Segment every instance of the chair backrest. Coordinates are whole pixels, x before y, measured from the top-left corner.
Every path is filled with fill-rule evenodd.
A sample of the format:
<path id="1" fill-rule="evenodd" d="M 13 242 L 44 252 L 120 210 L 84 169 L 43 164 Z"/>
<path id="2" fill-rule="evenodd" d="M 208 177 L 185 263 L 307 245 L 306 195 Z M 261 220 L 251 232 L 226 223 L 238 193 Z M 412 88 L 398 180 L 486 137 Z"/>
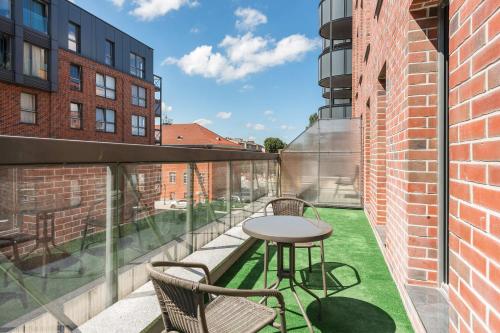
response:
<path id="1" fill-rule="evenodd" d="M 269 201 L 264 208 L 264 212 L 267 216 L 267 208 L 270 204 L 272 206 L 273 214 L 283 216 L 303 216 L 306 207 L 310 207 L 312 209 L 315 216 L 317 220 L 321 220 L 319 214 L 316 208 L 311 204 L 303 200 L 298 198 L 286 197 L 282 197 Z"/>
<path id="2" fill-rule="evenodd" d="M 155 263 L 151 264 L 147 264 L 147 269 L 156 292 L 159 302 L 164 323 L 167 332 L 172 331 L 176 331 L 186 333 L 206 333 L 207 329 L 204 308 L 203 293 L 198 291 L 199 283 L 178 278 L 159 271 L 154 268 Z M 165 263 L 158 263 L 158 266 L 166 267 Z"/>

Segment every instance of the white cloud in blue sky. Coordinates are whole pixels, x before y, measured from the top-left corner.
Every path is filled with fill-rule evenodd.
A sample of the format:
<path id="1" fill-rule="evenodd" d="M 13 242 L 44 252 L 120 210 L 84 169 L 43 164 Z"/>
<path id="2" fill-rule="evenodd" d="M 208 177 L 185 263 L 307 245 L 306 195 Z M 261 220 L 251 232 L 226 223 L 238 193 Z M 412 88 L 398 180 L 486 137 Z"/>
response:
<path id="1" fill-rule="evenodd" d="M 235 12 L 236 17 L 238 17 L 237 21 L 236 21 L 235 25 L 238 30 L 246 31 L 250 31 L 255 29 L 259 25 L 267 23 L 267 17 L 261 12 L 255 9 L 251 8 L 243 8 L 239 7 Z"/>
<path id="2" fill-rule="evenodd" d="M 223 119 L 227 119 L 231 118 L 232 113 L 230 112 L 218 112 L 216 116 L 218 118 Z"/>
<path id="3" fill-rule="evenodd" d="M 218 82 L 225 83 L 245 78 L 252 74 L 258 73 L 270 68 L 301 60 L 305 54 L 318 48 L 319 42 L 315 39 L 310 39 L 303 35 L 295 34 L 276 41 L 270 37 L 256 36 L 249 32 L 241 36 L 233 36 L 227 35 L 218 45 L 220 51 L 216 51 L 212 45 L 202 45 L 197 47 L 189 53 L 179 58 L 168 57 L 164 60 L 163 65 L 176 65 L 186 74 L 190 76 L 200 76 L 214 79 Z"/>
<path id="4" fill-rule="evenodd" d="M 126 2 L 131 2 L 132 8 L 129 13 L 134 16 L 141 20 L 146 21 L 150 21 L 165 15 L 170 12 L 178 10 L 184 6 L 192 7 L 196 7 L 200 4 L 198 0 L 110 0 L 116 7 L 121 8 L 125 5 Z"/>

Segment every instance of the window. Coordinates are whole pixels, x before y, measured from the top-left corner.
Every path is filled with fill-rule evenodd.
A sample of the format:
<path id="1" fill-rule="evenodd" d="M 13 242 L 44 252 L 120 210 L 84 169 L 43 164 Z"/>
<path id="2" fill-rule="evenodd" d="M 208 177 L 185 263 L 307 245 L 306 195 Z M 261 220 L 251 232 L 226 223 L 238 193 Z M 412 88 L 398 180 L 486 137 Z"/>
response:
<path id="1" fill-rule="evenodd" d="M 82 72 L 81 70 L 81 66 L 73 64 L 71 64 L 70 67 L 70 77 L 71 89 L 81 91 L 82 89 L 82 81 L 81 76 Z"/>
<path id="2" fill-rule="evenodd" d="M 116 93 L 115 78 L 109 76 L 96 73 L 96 94 L 99 96 L 104 97 L 110 99 L 115 99 Z"/>
<path id="3" fill-rule="evenodd" d="M 186 184 L 187 184 L 187 174 L 188 173 L 184 172 L 183 177 L 183 183 Z"/>
<path id="4" fill-rule="evenodd" d="M 80 26 L 71 22 L 69 22 L 68 27 L 68 49 L 77 53 L 80 53 Z"/>
<path id="5" fill-rule="evenodd" d="M 176 183 L 176 172 L 169 172 L 169 183 L 173 184 Z"/>
<path id="6" fill-rule="evenodd" d="M 100 132 L 116 133 L 115 132 L 115 112 L 116 111 L 108 109 L 98 108 L 96 110 L 96 130 Z"/>
<path id="7" fill-rule="evenodd" d="M 170 200 L 175 200 L 176 196 L 175 192 L 170 192 Z"/>
<path id="8" fill-rule="evenodd" d="M 130 74 L 131 74 L 140 78 L 144 78 L 145 77 L 144 73 L 145 71 L 144 66 L 145 68 L 145 62 L 144 58 L 137 55 L 133 53 L 130 53 Z"/>
<path id="9" fill-rule="evenodd" d="M 32 124 L 36 124 L 36 97 L 37 96 L 26 93 L 21 93 L 21 123 Z"/>
<path id="10" fill-rule="evenodd" d="M 78 103 L 70 103 L 70 127 L 74 129 L 81 129 L 82 127 L 82 105 Z"/>
<path id="11" fill-rule="evenodd" d="M 11 38 L 4 34 L 0 33 L 0 69 L 9 70 L 11 69 Z"/>
<path id="12" fill-rule="evenodd" d="M 11 18 L 11 1 L 9 0 L 0 0 L 0 16 L 4 17 Z"/>
<path id="13" fill-rule="evenodd" d="M 107 65 L 114 66 L 115 51 L 114 47 L 114 43 L 108 40 L 106 40 L 105 43 L 105 62 Z"/>
<path id="14" fill-rule="evenodd" d="M 146 136 L 146 117 L 142 116 L 132 115 L 132 135 L 137 136 Z"/>
<path id="15" fill-rule="evenodd" d="M 137 106 L 146 107 L 146 89 L 142 87 L 132 85 L 132 104 Z"/>
<path id="16" fill-rule="evenodd" d="M 48 6 L 44 3 L 40 1 L 34 0 L 23 0 L 23 23 L 27 26 L 44 33 L 48 33 Z"/>
<path id="17" fill-rule="evenodd" d="M 25 42 L 24 45 L 24 57 L 23 74 L 37 77 L 46 81 L 48 77 L 48 54 L 47 50 Z"/>

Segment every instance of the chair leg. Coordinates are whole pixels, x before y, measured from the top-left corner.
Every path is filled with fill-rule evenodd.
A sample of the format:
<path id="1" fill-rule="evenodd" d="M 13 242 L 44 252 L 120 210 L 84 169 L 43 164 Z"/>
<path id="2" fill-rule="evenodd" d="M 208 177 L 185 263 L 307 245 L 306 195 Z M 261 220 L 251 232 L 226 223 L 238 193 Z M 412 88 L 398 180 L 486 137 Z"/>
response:
<path id="1" fill-rule="evenodd" d="M 327 297 L 327 290 L 326 281 L 325 262 L 324 249 L 324 245 L 323 241 L 320 242 L 321 260 L 322 273 L 323 287 L 325 297 Z"/>
<path id="2" fill-rule="evenodd" d="M 264 288 L 267 288 L 267 275 L 269 260 L 269 242 L 267 241 L 265 241 L 264 261 Z"/>
<path id="3" fill-rule="evenodd" d="M 311 249 L 312 248 L 308 247 L 308 258 L 309 272 L 312 273 L 312 260 Z"/>
<path id="4" fill-rule="evenodd" d="M 85 243 L 87 235 L 88 229 L 88 223 L 85 223 L 85 225 L 83 233 L 82 240 L 81 244 L 80 251 L 83 251 L 85 247 Z"/>

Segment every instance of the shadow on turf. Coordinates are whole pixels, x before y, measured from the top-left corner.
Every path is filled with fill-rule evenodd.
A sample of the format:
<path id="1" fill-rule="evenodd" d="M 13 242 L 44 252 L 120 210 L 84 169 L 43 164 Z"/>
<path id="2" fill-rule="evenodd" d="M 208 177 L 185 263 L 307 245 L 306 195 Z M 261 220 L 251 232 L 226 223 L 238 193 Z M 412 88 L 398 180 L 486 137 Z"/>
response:
<path id="1" fill-rule="evenodd" d="M 317 302 L 313 302 L 307 307 L 306 311 L 313 325 L 322 332 L 334 333 L 337 332 L 347 333 L 351 332 L 356 333 L 392 333 L 396 331 L 396 324 L 390 315 L 380 308 L 370 303 L 357 299 L 345 297 L 330 297 L 321 299 L 323 309 L 321 321 L 318 317 L 318 306 Z"/>
<path id="2" fill-rule="evenodd" d="M 334 295 L 339 292 L 353 287 L 360 284 L 361 280 L 358 271 L 352 266 L 344 263 L 334 262 L 325 262 L 326 277 L 328 296 Z M 312 272 L 310 272 L 308 268 L 303 268 L 298 272 L 305 287 L 312 290 L 323 290 L 321 263 L 316 263 L 312 265 Z"/>

